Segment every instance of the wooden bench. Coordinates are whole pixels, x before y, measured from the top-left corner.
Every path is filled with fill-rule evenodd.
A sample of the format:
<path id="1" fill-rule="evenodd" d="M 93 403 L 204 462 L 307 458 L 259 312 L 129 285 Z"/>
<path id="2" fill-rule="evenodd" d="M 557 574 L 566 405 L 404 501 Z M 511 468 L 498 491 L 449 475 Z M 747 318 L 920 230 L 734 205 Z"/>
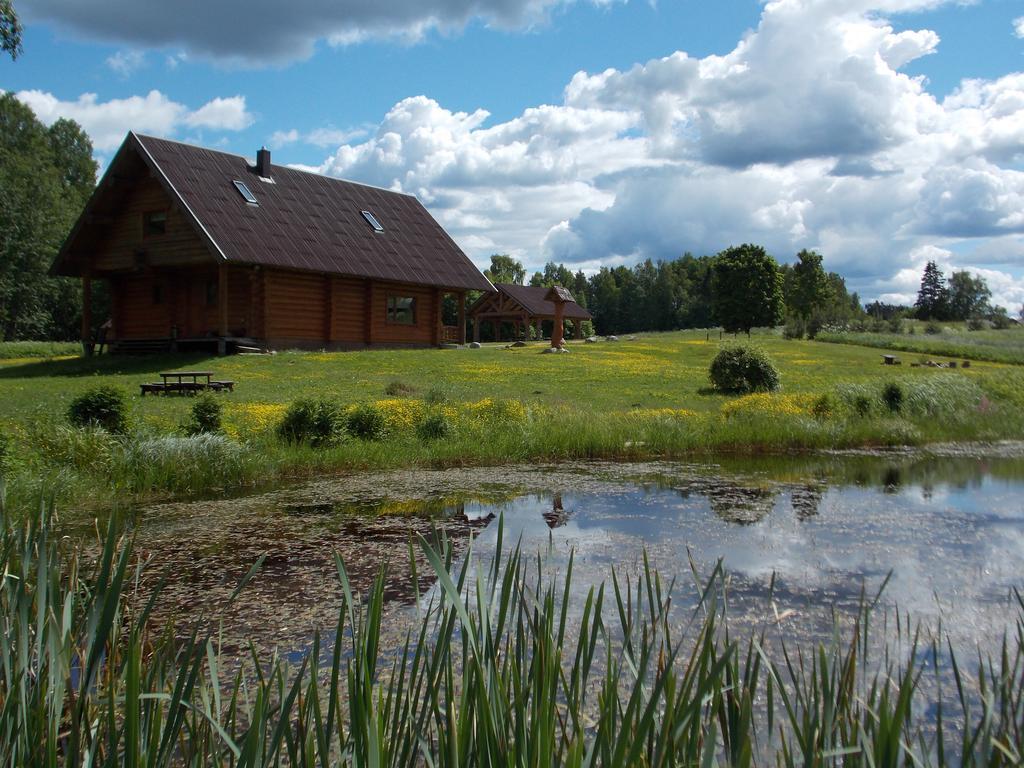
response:
<path id="1" fill-rule="evenodd" d="M 209 382 L 209 388 L 213 391 L 218 392 L 226 390 L 233 393 L 234 381 L 228 380 L 222 380 L 218 381 L 214 380 Z"/>
<path id="2" fill-rule="evenodd" d="M 887 354 L 882 356 L 883 360 L 883 364 L 888 365 L 901 365 L 901 360 L 896 356 Z"/>
<path id="3" fill-rule="evenodd" d="M 162 383 L 144 383 L 140 385 L 141 392 L 140 395 L 144 396 L 147 394 L 161 394 L 166 392 L 166 385 Z"/>

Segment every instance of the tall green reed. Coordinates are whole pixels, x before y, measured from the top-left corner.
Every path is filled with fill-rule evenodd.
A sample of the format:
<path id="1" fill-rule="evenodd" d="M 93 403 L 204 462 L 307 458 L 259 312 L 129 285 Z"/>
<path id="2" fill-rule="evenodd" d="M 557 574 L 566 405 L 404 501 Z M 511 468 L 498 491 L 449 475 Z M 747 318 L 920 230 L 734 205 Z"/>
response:
<path id="1" fill-rule="evenodd" d="M 949 645 L 925 644 L 904 620 L 893 638 L 879 644 L 874 619 L 878 598 L 864 599 L 852 625 L 815 647 L 773 645 L 764 631 L 734 638 L 726 609 L 727 578 L 720 565 L 705 579 L 696 578 L 696 608 L 674 607 L 675 582 L 664 580 L 645 558 L 635 577 L 613 571 L 608 582 L 576 594 L 571 556 L 563 573 L 551 574 L 543 557 L 506 544 L 500 519 L 494 558 L 484 562 L 469 556 L 456 563 L 444 535 L 414 543 L 424 552 L 433 585 L 418 599 L 411 627 L 399 643 L 386 640 L 384 572 L 364 594 L 355 588 L 340 557 L 336 562 L 343 601 L 329 643 L 316 634 L 311 651 L 297 668 L 250 653 L 244 664 L 222 656 L 215 638 L 201 633 L 198 618 L 183 638 L 149 620 L 159 593 L 136 595 L 141 562 L 111 524 L 96 559 L 88 558 L 55 538 L 51 504 L 30 521 L 3 520 L 0 538 L 0 762 L 5 765 L 255 766 L 668 765 L 1010 765 L 1020 763 L 1024 711 L 1024 601 L 1015 594 L 1016 623 L 995 657 L 980 656 L 970 674 Z M 922 690 L 921 680 L 930 673 L 956 688 L 936 705 Z M 246 582 L 259 576 L 257 562 L 230 598 L 244 600 Z"/>

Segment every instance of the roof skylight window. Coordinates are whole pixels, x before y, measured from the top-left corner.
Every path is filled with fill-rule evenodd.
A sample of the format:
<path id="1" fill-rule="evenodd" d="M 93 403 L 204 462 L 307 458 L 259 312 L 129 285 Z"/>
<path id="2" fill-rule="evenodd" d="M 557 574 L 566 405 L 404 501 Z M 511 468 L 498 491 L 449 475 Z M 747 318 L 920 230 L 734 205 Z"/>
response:
<path id="1" fill-rule="evenodd" d="M 236 188 L 248 204 L 258 205 L 258 202 L 255 196 L 244 182 L 239 180 L 234 180 L 233 183 Z"/>
<path id="2" fill-rule="evenodd" d="M 361 213 L 366 220 L 373 228 L 377 232 L 383 232 L 384 228 L 383 227 L 372 213 L 366 210 L 361 211 Z"/>

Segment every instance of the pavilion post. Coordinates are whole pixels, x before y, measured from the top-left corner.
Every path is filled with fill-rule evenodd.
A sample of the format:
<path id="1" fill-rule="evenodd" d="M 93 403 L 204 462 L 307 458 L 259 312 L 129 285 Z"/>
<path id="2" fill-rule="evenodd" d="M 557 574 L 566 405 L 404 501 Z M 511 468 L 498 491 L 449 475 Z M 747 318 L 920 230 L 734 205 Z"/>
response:
<path id="1" fill-rule="evenodd" d="M 222 262 L 219 266 L 218 273 L 218 354 L 222 355 L 226 354 L 226 341 L 228 333 L 228 266 L 226 262 Z"/>
<path id="2" fill-rule="evenodd" d="M 82 307 L 81 330 L 81 339 L 83 347 L 83 352 L 86 356 L 90 356 L 94 353 L 92 334 L 92 302 L 91 275 L 88 270 L 83 274 L 82 283 Z"/>
<path id="3" fill-rule="evenodd" d="M 473 324 L 473 341 L 479 344 L 480 340 L 480 331 L 481 319 L 479 316 L 475 316 Z"/>
<path id="4" fill-rule="evenodd" d="M 578 318 L 573 321 L 574 323 L 575 336 L 576 340 L 583 340 L 583 321 Z"/>

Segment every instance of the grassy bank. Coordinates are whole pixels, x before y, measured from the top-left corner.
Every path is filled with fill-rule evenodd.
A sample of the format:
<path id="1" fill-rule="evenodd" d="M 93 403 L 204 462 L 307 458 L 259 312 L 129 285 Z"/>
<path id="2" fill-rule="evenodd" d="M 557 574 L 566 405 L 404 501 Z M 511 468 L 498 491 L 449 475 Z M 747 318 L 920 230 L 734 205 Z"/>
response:
<path id="1" fill-rule="evenodd" d="M 63 500 L 76 508 L 157 495 L 192 493 L 350 469 L 489 464 L 582 458 L 680 457 L 695 452 L 733 451 L 750 453 L 812 448 L 915 444 L 943 440 L 990 440 L 1024 435 L 1024 368 L 983 363 L 958 371 L 883 366 L 877 349 L 755 336 L 780 368 L 783 390 L 777 394 L 736 397 L 708 391 L 707 369 L 720 341 L 693 332 L 650 335 L 628 341 L 573 345 L 570 355 L 542 355 L 538 346 L 515 349 L 374 351 L 347 353 L 286 353 L 270 356 L 65 359 L 0 363 L 0 428 L 6 440 L 3 467 L 9 503 L 31 507 L 41 487 L 60 487 Z M 329 397 L 344 413 L 361 404 L 376 413 L 385 429 L 372 441 L 349 435 L 321 448 L 282 440 L 276 430 L 289 403 L 300 397 Z M 156 379 L 162 370 L 204 368 L 237 382 L 235 393 L 218 396 L 224 407 L 222 434 L 186 436 L 192 398 L 138 397 L 138 384 Z M 98 384 L 111 384 L 131 393 L 128 434 L 121 436 L 69 426 L 65 417 L 70 398 Z M 884 395 L 892 384 L 900 391 L 896 408 Z M 424 432 L 425 421 L 443 422 L 443 429 Z"/>
<path id="2" fill-rule="evenodd" d="M 572 572 L 548 575 L 542 561 L 514 548 L 489 563 L 453 565 L 448 546 L 419 540 L 430 569 L 421 606 L 406 639 L 393 649 L 383 638 L 384 573 L 364 596 L 352 590 L 343 562 L 336 562 L 343 599 L 331 647 L 314 640 L 310 653 L 290 668 L 279 658 L 261 658 L 237 673 L 225 668 L 216 640 L 195 631 L 182 639 L 149 624 L 149 596 L 130 596 L 136 568 L 148 566 L 110 533 L 95 565 L 57 548 L 45 512 L 40 520 L 0 530 L 0 612 L 8 621 L 0 648 L 0 760 L 5 765 L 378 766 L 549 765 L 556 766 L 755 765 L 1015 765 L 1024 758 L 1024 602 L 1016 594 L 1008 621 L 1014 623 L 996 658 L 958 659 L 941 636 L 925 642 L 906 615 L 887 623 L 866 598 L 853 625 L 835 626 L 833 640 L 804 650 L 788 647 L 785 632 L 773 622 L 745 637 L 730 635 L 726 607 L 727 576 L 716 569 L 707 582 L 688 587 L 701 596 L 698 610 L 686 617 L 672 613 L 673 592 L 687 587 L 663 581 L 646 563 L 634 579 L 617 574 L 581 599 L 573 597 Z M 230 600 L 247 600 L 244 580 Z"/>
<path id="3" fill-rule="evenodd" d="M 1024 364 L 1024 328 L 1017 326 L 1003 330 L 988 329 L 972 331 L 963 323 L 940 324 L 941 331 L 936 334 L 925 334 L 926 323 L 906 321 L 903 333 L 879 332 L 821 332 L 817 339 L 824 342 L 872 347 L 915 353 L 920 355 L 963 360 L 986 361 L 1014 364 Z M 908 332 L 912 327 L 915 333 Z"/>

